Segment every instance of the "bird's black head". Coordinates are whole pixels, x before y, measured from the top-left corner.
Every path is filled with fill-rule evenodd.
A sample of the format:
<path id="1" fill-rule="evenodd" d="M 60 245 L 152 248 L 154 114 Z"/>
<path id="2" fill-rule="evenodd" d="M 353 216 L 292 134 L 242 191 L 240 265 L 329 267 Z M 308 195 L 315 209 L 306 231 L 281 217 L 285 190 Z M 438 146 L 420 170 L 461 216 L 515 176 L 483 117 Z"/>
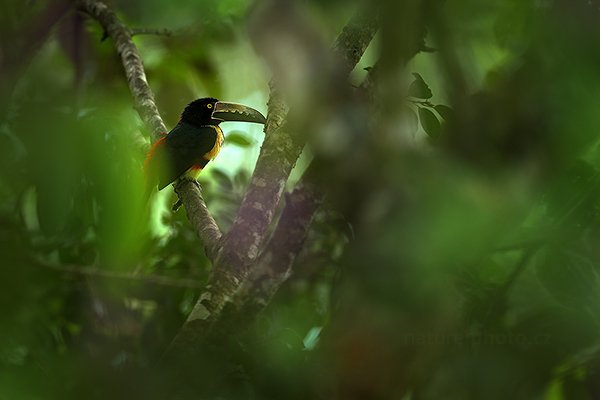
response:
<path id="1" fill-rule="evenodd" d="M 196 125 L 207 125 L 212 124 L 212 115 L 216 104 L 218 100 L 214 98 L 200 98 L 189 103 L 185 108 L 181 115 L 181 121 Z"/>
<path id="2" fill-rule="evenodd" d="M 262 123 L 263 125 L 267 119 L 258 111 L 250 107 L 244 105 L 233 103 L 221 102 L 214 98 L 200 98 L 189 103 L 185 108 L 181 116 L 181 121 L 195 125 L 217 125 L 221 122 L 228 121 L 236 121 Z"/>

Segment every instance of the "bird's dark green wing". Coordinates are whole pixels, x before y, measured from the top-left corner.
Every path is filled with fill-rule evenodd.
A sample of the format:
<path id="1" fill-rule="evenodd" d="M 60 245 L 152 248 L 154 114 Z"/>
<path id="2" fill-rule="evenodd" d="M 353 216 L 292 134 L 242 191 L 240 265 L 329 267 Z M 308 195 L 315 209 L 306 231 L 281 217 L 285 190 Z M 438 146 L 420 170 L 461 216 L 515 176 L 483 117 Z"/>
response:
<path id="1" fill-rule="evenodd" d="M 215 127 L 211 126 L 197 126 L 181 122 L 167 135 L 165 142 L 164 149 L 169 167 L 162 170 L 159 176 L 159 190 L 165 187 L 185 173 L 187 170 L 196 165 L 204 166 L 208 161 L 204 159 L 204 155 L 212 150 L 217 140 L 217 132 Z"/>

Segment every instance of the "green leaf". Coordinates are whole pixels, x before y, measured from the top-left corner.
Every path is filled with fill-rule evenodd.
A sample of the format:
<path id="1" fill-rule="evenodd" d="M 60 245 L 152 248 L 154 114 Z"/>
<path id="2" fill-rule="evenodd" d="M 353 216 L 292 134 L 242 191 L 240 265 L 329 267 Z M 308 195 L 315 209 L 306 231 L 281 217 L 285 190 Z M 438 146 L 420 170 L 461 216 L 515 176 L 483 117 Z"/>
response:
<path id="1" fill-rule="evenodd" d="M 435 139 L 439 136 L 440 132 L 441 125 L 438 119 L 432 111 L 426 108 L 419 108 L 418 112 L 421 125 L 428 136 Z"/>
<path id="2" fill-rule="evenodd" d="M 235 131 L 229 134 L 228 134 L 226 138 L 225 139 L 225 143 L 237 145 L 237 146 L 245 148 L 252 146 L 253 142 L 240 132 L 239 131 Z"/>
<path id="3" fill-rule="evenodd" d="M 446 121 L 450 121 L 453 117 L 453 112 L 452 108 L 448 107 L 449 106 L 439 104 L 434 107 L 434 108 L 442 118 Z"/>
<path id="4" fill-rule="evenodd" d="M 564 400 L 563 391 L 563 385 L 561 380 L 557 379 L 553 379 L 547 387 L 545 395 L 544 400 Z"/>
<path id="5" fill-rule="evenodd" d="M 559 248 L 548 250 L 544 257 L 539 257 L 536 266 L 536 271 L 538 279 L 549 293 L 564 306 L 575 308 L 583 308 L 587 307 L 591 304 L 597 304 L 600 297 L 599 290 L 600 274 L 594 261 L 588 254 L 580 254 Z"/>
<path id="6" fill-rule="evenodd" d="M 220 187 L 225 189 L 230 190 L 233 188 L 233 184 L 230 178 L 226 173 L 219 169 L 213 169 L 212 171 L 211 169 L 211 174 L 212 178 L 216 181 Z"/>
<path id="7" fill-rule="evenodd" d="M 245 188 L 247 187 L 250 180 L 250 177 L 247 171 L 243 169 L 240 169 L 233 179 L 235 185 L 236 185 L 240 188 Z"/>
<path id="8" fill-rule="evenodd" d="M 413 73 L 415 80 L 411 84 L 408 91 L 409 96 L 421 99 L 428 99 L 433 96 L 432 91 L 423 79 L 419 73 Z"/>

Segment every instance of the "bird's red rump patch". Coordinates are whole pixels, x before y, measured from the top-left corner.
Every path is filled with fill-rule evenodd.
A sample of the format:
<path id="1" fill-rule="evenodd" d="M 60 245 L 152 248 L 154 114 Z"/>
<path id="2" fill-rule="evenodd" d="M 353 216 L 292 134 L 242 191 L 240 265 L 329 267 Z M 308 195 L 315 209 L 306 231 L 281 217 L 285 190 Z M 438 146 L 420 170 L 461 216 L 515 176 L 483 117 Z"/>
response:
<path id="1" fill-rule="evenodd" d="M 167 135 L 165 134 L 154 143 L 149 150 L 146 156 L 144 163 L 144 169 L 148 169 L 150 163 L 154 156 L 156 152 L 160 147 L 164 145 L 164 141 L 166 140 Z"/>
<path id="2" fill-rule="evenodd" d="M 203 159 L 198 160 L 190 167 L 190 171 L 193 172 L 198 172 L 202 170 L 207 164 L 209 161 L 203 158 Z"/>

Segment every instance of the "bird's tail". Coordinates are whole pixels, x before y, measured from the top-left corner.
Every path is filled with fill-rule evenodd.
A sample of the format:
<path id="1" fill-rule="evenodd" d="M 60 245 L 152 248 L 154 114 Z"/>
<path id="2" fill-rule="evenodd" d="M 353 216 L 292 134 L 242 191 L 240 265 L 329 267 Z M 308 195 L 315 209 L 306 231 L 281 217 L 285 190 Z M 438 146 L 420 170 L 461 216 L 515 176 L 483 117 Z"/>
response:
<path id="1" fill-rule="evenodd" d="M 145 199 L 148 200 L 150 196 L 157 187 L 159 175 L 161 160 L 165 143 L 166 135 L 164 135 L 154 142 L 146 155 L 143 166 L 144 174 L 144 185 Z"/>

